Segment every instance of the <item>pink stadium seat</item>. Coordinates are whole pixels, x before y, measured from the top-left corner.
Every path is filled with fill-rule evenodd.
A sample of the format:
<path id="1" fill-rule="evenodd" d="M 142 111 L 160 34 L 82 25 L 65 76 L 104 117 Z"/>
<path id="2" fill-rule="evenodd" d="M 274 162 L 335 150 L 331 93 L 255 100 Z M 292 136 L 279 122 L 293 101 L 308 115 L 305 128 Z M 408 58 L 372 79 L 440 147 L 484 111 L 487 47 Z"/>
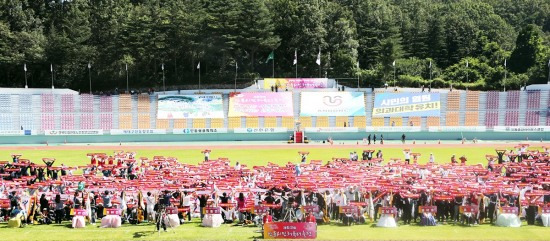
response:
<path id="1" fill-rule="evenodd" d="M 41 126 L 42 130 L 51 130 L 55 129 L 55 118 L 53 114 L 42 114 L 41 119 Z"/>
<path id="2" fill-rule="evenodd" d="M 50 94 L 45 94 L 41 95 L 41 107 L 42 113 L 52 113 L 54 110 L 54 95 Z"/>
<path id="3" fill-rule="evenodd" d="M 100 99 L 100 112 L 112 112 L 113 108 L 112 107 L 112 97 L 110 96 L 101 96 Z"/>
<path id="4" fill-rule="evenodd" d="M 530 109 L 539 109 L 540 107 L 540 100 L 541 96 L 540 91 L 536 90 L 538 91 L 528 91 L 527 94 L 527 108 Z"/>
<path id="5" fill-rule="evenodd" d="M 80 128 L 83 129 L 94 129 L 94 116 L 95 115 L 86 113 L 87 114 L 81 114 L 80 119 Z"/>
<path id="6" fill-rule="evenodd" d="M 80 96 L 81 100 L 81 112 L 93 112 L 93 103 L 94 103 L 93 99 L 93 95 L 85 94 L 83 94 Z"/>
<path id="7" fill-rule="evenodd" d="M 74 95 L 61 95 L 61 108 L 62 112 L 66 113 L 69 112 L 74 112 Z"/>
<path id="8" fill-rule="evenodd" d="M 486 124 L 485 124 L 487 127 L 491 127 L 499 125 L 498 124 L 498 112 L 494 111 L 486 112 Z"/>
<path id="9" fill-rule="evenodd" d="M 498 109 L 499 107 L 499 92 L 495 91 L 488 91 L 487 94 L 487 101 L 486 108 L 489 109 Z"/>
<path id="10" fill-rule="evenodd" d="M 518 91 L 511 91 L 507 92 L 506 104 L 506 108 L 509 109 L 519 109 L 519 105 L 520 101 L 519 100 L 520 96 L 520 92 Z"/>
<path id="11" fill-rule="evenodd" d="M 61 129 L 66 130 L 70 130 L 74 129 L 74 114 L 62 114 L 61 117 Z"/>
<path id="12" fill-rule="evenodd" d="M 105 130 L 112 129 L 113 125 L 113 115 L 110 113 L 104 113 L 100 114 L 100 128 Z"/>
<path id="13" fill-rule="evenodd" d="M 505 115 L 505 125 L 508 126 L 518 126 L 519 122 L 519 112 L 517 111 L 507 111 Z"/>
<path id="14" fill-rule="evenodd" d="M 539 125 L 539 121 L 540 113 L 539 111 L 527 111 L 526 116 L 526 121 L 525 125 L 528 126 L 537 126 Z"/>

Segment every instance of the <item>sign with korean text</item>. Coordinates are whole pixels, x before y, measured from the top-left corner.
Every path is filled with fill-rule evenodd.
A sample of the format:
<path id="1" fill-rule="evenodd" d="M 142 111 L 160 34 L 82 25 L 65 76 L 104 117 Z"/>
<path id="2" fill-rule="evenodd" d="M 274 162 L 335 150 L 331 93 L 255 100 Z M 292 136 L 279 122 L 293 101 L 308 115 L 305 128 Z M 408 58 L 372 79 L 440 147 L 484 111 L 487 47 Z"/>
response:
<path id="1" fill-rule="evenodd" d="M 440 97 L 439 93 L 376 93 L 372 117 L 403 117 L 418 116 L 422 117 L 429 116 L 440 116 Z"/>
<path id="2" fill-rule="evenodd" d="M 166 130 L 164 129 L 111 129 L 110 132 L 111 135 L 141 135 L 160 134 L 166 134 Z"/>
<path id="3" fill-rule="evenodd" d="M 315 239 L 317 236 L 317 224 L 310 222 L 299 223 L 289 222 L 273 222 L 269 223 L 264 223 L 264 239 Z"/>
<path id="4" fill-rule="evenodd" d="M 252 134 L 253 133 L 284 133 L 288 131 L 288 129 L 286 128 L 275 127 L 271 127 L 269 128 L 234 128 L 234 133 L 248 133 Z"/>
<path id="5" fill-rule="evenodd" d="M 327 88 L 328 80 L 327 78 L 264 78 L 264 84 L 263 89 L 270 89 L 273 87 L 277 86 L 279 90 L 304 89 Z"/>
<path id="6" fill-rule="evenodd" d="M 248 116 L 252 117 L 257 116 L 293 116 L 293 107 L 292 92 L 261 92 L 257 93 L 249 92 L 244 92 L 240 93 L 231 93 L 230 96 L 228 117 L 235 117 Z"/>
<path id="7" fill-rule="evenodd" d="M 496 132 L 549 132 L 550 130 L 550 126 L 494 126 L 493 129 Z"/>
<path id="8" fill-rule="evenodd" d="M 90 130 L 45 130 L 45 135 L 49 136 L 68 135 L 103 135 L 103 130 L 99 129 L 94 129 Z"/>
<path id="9" fill-rule="evenodd" d="M 173 129 L 173 134 L 210 134 L 223 133 L 227 133 L 227 128 L 186 128 L 184 129 Z"/>
<path id="10" fill-rule="evenodd" d="M 221 214 L 221 211 L 219 207 L 205 207 L 205 214 Z"/>

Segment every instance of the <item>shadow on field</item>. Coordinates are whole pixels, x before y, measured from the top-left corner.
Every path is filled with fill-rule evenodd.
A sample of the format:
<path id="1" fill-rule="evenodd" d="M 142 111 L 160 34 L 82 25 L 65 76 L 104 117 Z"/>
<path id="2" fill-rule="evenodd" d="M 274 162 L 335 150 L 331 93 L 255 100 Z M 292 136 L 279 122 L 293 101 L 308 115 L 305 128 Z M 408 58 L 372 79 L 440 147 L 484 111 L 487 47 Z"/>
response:
<path id="1" fill-rule="evenodd" d="M 152 235 L 158 232 L 156 231 L 139 231 L 141 232 L 136 232 L 133 234 L 133 238 L 141 238 Z"/>

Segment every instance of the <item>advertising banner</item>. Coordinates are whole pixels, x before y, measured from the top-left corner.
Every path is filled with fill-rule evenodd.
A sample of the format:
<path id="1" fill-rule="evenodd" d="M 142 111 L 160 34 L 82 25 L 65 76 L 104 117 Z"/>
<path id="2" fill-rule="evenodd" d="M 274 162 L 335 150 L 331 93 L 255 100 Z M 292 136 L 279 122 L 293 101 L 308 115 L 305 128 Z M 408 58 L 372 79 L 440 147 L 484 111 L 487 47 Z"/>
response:
<path id="1" fill-rule="evenodd" d="M 164 129 L 111 129 L 110 132 L 111 135 L 141 135 L 146 134 L 144 135 L 157 134 L 166 134 L 166 130 Z"/>
<path id="2" fill-rule="evenodd" d="M 213 95 L 158 95 L 158 104 L 157 119 L 173 119 L 196 118 L 224 118 L 223 107 L 223 102 L 222 95 L 211 94 Z"/>
<path id="3" fill-rule="evenodd" d="M 550 130 L 550 126 L 494 126 L 493 129 L 496 132 L 549 132 Z"/>
<path id="4" fill-rule="evenodd" d="M 288 89 L 288 90 L 295 89 L 300 89 L 327 88 L 328 78 L 264 78 L 264 84 L 263 89 L 271 89 L 271 87 L 278 86 L 279 90 L 283 90 Z"/>
<path id="5" fill-rule="evenodd" d="M 184 129 L 173 129 L 173 134 L 210 134 L 223 133 L 227 133 L 227 128 L 186 128 Z"/>
<path id="6" fill-rule="evenodd" d="M 428 127 L 429 132 L 485 132 L 487 127 L 483 126 L 430 126 L 432 127 Z"/>
<path id="7" fill-rule="evenodd" d="M 368 126 L 365 128 L 366 132 L 419 132 L 421 131 L 421 127 L 419 126 L 393 126 L 395 127 L 387 126 Z"/>
<path id="8" fill-rule="evenodd" d="M 92 129 L 88 130 L 45 130 L 45 135 L 50 136 L 69 135 L 103 135 L 103 130 L 101 129 Z"/>
<path id="9" fill-rule="evenodd" d="M 306 127 L 305 130 L 307 132 L 346 132 L 351 133 L 358 132 L 358 128 L 354 127 Z"/>
<path id="10" fill-rule="evenodd" d="M 431 116 L 440 116 L 440 97 L 439 93 L 376 93 L 372 117 L 403 117 L 418 116 L 422 117 Z"/>
<path id="11" fill-rule="evenodd" d="M 259 93 L 247 92 L 241 93 L 232 93 L 230 96 L 228 117 L 255 116 L 293 116 L 293 107 L 292 92 L 261 92 Z"/>
<path id="12" fill-rule="evenodd" d="M 303 116 L 365 116 L 365 101 L 363 92 L 301 92 L 301 104 L 300 115 Z"/>
<path id="13" fill-rule="evenodd" d="M 288 131 L 288 129 L 286 128 L 280 128 L 276 127 L 278 128 L 234 128 L 234 133 L 276 133 L 284 133 Z"/>
<path id="14" fill-rule="evenodd" d="M 317 227 L 316 223 L 312 222 L 299 223 L 289 222 L 272 222 L 264 224 L 264 239 L 315 239 L 317 235 Z"/>
<path id="15" fill-rule="evenodd" d="M 31 131 L 29 130 L 0 130 L 0 136 L 16 136 L 27 135 L 31 135 Z"/>

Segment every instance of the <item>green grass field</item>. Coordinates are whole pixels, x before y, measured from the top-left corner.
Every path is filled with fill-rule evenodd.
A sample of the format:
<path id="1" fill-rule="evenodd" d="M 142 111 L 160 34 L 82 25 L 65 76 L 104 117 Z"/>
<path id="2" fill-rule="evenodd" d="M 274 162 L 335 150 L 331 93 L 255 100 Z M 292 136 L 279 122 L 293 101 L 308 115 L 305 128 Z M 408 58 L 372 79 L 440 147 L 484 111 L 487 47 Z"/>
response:
<path id="1" fill-rule="evenodd" d="M 96 226 L 89 225 L 84 229 L 71 229 L 68 222 L 63 225 L 35 225 L 17 229 L 6 228 L 4 224 L 0 224 L 0 239 L 5 240 L 145 240 L 150 239 L 171 240 L 242 240 L 260 238 L 260 234 L 255 227 L 244 227 L 227 225 L 214 229 L 200 227 L 198 219 L 190 223 L 160 234 L 154 231 L 153 225 L 141 224 L 136 226 L 127 224 L 118 229 L 101 229 Z M 550 228 L 535 226 L 524 226 L 520 228 L 505 228 L 497 227 L 486 224 L 474 227 L 465 227 L 458 225 L 447 224 L 434 227 L 422 227 L 414 225 L 406 225 L 392 229 L 378 228 L 374 227 L 372 221 L 366 224 L 348 227 L 335 224 L 318 226 L 318 239 L 343 239 L 408 240 L 550 240 Z M 366 148 L 349 146 L 336 149 L 315 148 L 257 149 L 251 146 L 251 150 L 233 149 L 212 150 L 211 158 L 226 157 L 234 162 L 238 161 L 249 166 L 258 165 L 264 165 L 270 162 L 281 164 L 299 161 L 297 151 L 310 151 L 309 159 L 328 161 L 333 157 L 348 157 L 350 150 L 359 152 Z M 434 153 L 437 163 L 448 163 L 452 154 L 468 156 L 469 164 L 486 164 L 485 154 L 494 154 L 494 148 L 484 147 L 476 147 L 442 148 L 413 148 L 412 151 L 422 153 L 419 163 L 426 163 L 430 152 Z M 1 151 L 0 153 L 0 160 L 9 160 L 11 153 L 20 153 L 25 158 L 38 162 L 43 157 L 52 157 L 57 159 L 56 165 L 63 163 L 70 166 L 89 164 L 86 154 L 90 150 L 57 150 Z M 156 155 L 173 156 L 186 163 L 199 163 L 203 158 L 199 148 L 192 150 L 173 150 L 169 149 L 149 150 L 140 150 L 138 146 L 121 148 L 127 151 L 136 151 L 139 157 L 152 157 Z M 386 159 L 392 157 L 403 158 L 402 148 L 382 148 Z M 112 153 L 114 150 L 93 150 L 99 152 Z"/>

